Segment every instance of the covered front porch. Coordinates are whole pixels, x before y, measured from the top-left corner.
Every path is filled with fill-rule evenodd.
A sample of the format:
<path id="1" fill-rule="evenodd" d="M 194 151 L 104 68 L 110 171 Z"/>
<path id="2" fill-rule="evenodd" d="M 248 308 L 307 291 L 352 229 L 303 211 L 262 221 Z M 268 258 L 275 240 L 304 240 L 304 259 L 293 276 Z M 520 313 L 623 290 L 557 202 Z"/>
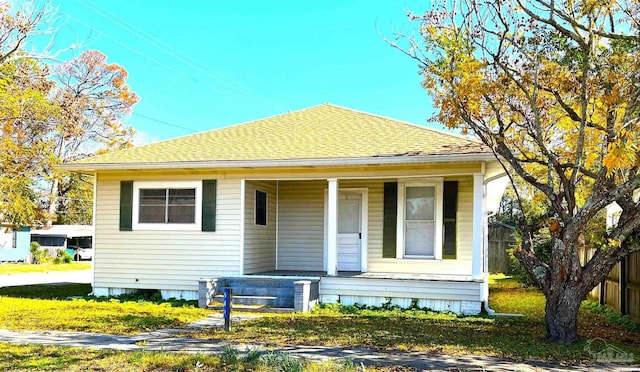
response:
<path id="1" fill-rule="evenodd" d="M 245 275 L 269 272 L 301 271 L 318 273 L 324 276 L 337 276 L 341 273 L 378 273 L 423 274 L 435 280 L 445 274 L 464 280 L 482 278 L 482 220 L 483 175 L 470 173 L 453 176 L 434 176 L 408 177 L 403 174 L 375 177 L 310 179 L 242 180 L 241 254 L 239 274 Z M 420 216 L 421 211 L 408 211 L 413 205 L 428 205 L 424 218 Z M 450 196 L 452 184 L 454 196 Z"/>
<path id="2" fill-rule="evenodd" d="M 360 171 L 355 175 L 345 174 L 291 180 L 280 173 L 278 179 L 242 179 L 241 184 L 241 242 L 239 275 L 216 278 L 218 286 L 236 282 L 242 293 L 266 293 L 251 287 L 267 286 L 274 293 L 286 291 L 281 287 L 288 287 L 289 302 L 298 304 L 297 309 L 311 308 L 316 302 L 378 306 L 389 304 L 405 307 L 416 306 L 469 314 L 480 312 L 484 291 L 483 239 L 485 176 L 482 164 L 452 164 L 448 167 L 434 166 L 418 171 L 410 166 L 402 170 L 366 172 Z"/>

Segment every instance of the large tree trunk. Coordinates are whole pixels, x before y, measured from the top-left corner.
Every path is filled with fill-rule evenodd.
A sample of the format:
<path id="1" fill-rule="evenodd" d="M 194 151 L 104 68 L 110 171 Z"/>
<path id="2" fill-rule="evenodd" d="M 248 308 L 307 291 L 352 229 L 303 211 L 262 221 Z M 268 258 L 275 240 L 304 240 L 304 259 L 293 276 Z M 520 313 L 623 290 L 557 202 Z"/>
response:
<path id="1" fill-rule="evenodd" d="M 545 294 L 546 299 L 545 312 L 546 340 L 556 342 L 563 344 L 570 344 L 578 342 L 578 330 L 577 326 L 578 312 L 583 298 L 579 294 L 580 291 L 576 287 L 562 286 L 549 295 Z"/>

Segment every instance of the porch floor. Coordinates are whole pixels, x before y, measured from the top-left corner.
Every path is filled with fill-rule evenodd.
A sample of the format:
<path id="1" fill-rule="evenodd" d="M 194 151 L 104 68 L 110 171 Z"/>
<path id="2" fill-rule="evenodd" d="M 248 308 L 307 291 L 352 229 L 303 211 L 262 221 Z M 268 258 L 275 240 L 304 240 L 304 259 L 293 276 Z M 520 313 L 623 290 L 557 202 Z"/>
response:
<path id="1" fill-rule="evenodd" d="M 354 271 L 339 271 L 336 277 L 341 278 L 377 279 L 406 280 L 441 281 L 474 282 L 484 282 L 480 279 L 474 279 L 470 276 L 458 275 L 418 274 L 416 273 L 393 273 L 365 272 L 365 273 Z M 306 271 L 284 270 L 274 270 L 250 274 L 248 275 L 265 276 L 280 276 L 285 277 L 289 276 L 296 277 L 329 277 L 325 271 Z"/>

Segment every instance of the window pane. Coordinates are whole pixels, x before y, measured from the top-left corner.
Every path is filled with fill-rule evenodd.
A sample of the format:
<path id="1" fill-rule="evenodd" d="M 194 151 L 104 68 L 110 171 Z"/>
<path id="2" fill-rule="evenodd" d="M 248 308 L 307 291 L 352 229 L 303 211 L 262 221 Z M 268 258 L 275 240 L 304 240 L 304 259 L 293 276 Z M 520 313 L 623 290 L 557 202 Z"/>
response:
<path id="1" fill-rule="evenodd" d="M 168 203 L 168 210 L 167 223 L 195 223 L 195 189 L 169 189 L 168 192 L 169 196 Z"/>
<path id="2" fill-rule="evenodd" d="M 148 206 L 140 205 L 139 212 L 139 223 L 165 223 L 165 204 L 158 206 Z"/>
<path id="3" fill-rule="evenodd" d="M 195 205 L 195 189 L 169 189 L 169 205 Z"/>
<path id="4" fill-rule="evenodd" d="M 256 190 L 255 197 L 255 225 L 267 225 L 267 194 L 262 191 Z"/>
<path id="5" fill-rule="evenodd" d="M 428 187 L 406 187 L 406 206 L 405 211 L 406 220 L 434 220 L 435 212 L 434 208 L 435 202 L 435 188 L 432 186 Z"/>
<path id="6" fill-rule="evenodd" d="M 168 206 L 168 223 L 195 223 L 195 206 L 194 205 L 190 206 Z"/>
<path id="7" fill-rule="evenodd" d="M 360 222 L 360 199 L 340 199 L 338 202 L 338 233 L 359 233 L 360 231 L 359 220 Z"/>
<path id="8" fill-rule="evenodd" d="M 140 189 L 139 215 L 138 222 L 141 223 L 165 223 L 166 189 Z"/>
<path id="9" fill-rule="evenodd" d="M 166 201 L 166 189 L 140 189 L 140 205 L 164 205 Z"/>
<path id="10" fill-rule="evenodd" d="M 411 256 L 411 255 L 422 256 L 434 256 L 434 232 L 435 222 L 409 221 L 405 221 L 405 254 Z"/>

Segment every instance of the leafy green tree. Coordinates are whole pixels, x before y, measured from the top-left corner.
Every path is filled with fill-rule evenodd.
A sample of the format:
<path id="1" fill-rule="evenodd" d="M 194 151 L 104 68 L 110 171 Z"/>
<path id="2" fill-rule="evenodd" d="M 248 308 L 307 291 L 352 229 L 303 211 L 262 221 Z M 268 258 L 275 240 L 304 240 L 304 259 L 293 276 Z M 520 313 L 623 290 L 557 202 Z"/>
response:
<path id="1" fill-rule="evenodd" d="M 472 133 L 491 148 L 510 173 L 523 216 L 515 222 L 522 241 L 514 253 L 540 287 L 546 298 L 545 317 L 547 339 L 566 344 L 578 341 L 577 317 L 580 303 L 623 257 L 639 250 L 640 210 L 634 191 L 640 187 L 639 160 L 640 131 L 638 117 L 640 110 L 640 3 L 636 0 L 625 1 L 463 0 L 451 2 L 442 0 L 435 2 L 424 15 L 410 14 L 410 19 L 419 24 L 419 37 L 400 37 L 391 43 L 420 62 L 425 88 L 432 97 L 438 109 L 435 119 L 449 127 Z M 606 206 L 615 202 L 622 208 L 618 225 L 603 233 L 594 256 L 581 264 L 579 253 L 582 235 L 595 227 Z M 534 240 L 544 230 L 550 235 L 550 262 L 545 262 L 534 254 Z M 528 199 L 544 211 L 536 215 L 523 206 Z"/>

